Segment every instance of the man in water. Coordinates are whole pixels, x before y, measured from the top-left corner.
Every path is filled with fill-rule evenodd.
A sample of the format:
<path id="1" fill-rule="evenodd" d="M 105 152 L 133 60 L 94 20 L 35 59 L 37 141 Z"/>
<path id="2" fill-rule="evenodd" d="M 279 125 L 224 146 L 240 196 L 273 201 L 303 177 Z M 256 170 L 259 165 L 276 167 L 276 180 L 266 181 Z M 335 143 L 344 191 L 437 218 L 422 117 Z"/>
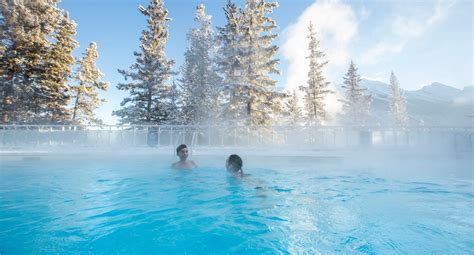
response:
<path id="1" fill-rule="evenodd" d="M 172 164 L 172 168 L 177 169 L 182 169 L 189 170 L 197 167 L 197 165 L 194 161 L 190 160 L 187 160 L 188 156 L 189 156 L 189 152 L 188 147 L 184 144 L 180 144 L 176 149 L 177 156 L 179 157 L 179 161 Z"/>
<path id="2" fill-rule="evenodd" d="M 231 173 L 235 176 L 238 177 L 242 177 L 244 174 L 242 169 L 243 163 L 241 157 L 235 154 L 231 154 L 233 155 L 230 155 L 226 162 L 226 167 L 227 171 Z"/>

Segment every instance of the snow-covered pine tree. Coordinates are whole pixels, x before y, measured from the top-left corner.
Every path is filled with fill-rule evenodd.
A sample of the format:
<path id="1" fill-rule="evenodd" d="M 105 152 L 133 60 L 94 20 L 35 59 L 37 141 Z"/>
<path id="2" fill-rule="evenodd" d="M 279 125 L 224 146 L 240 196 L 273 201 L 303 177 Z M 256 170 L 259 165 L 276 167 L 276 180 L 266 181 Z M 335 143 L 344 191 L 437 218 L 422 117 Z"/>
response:
<path id="1" fill-rule="evenodd" d="M 329 82 L 326 81 L 323 75 L 323 68 L 329 62 L 323 60 L 325 54 L 320 49 L 320 43 L 316 36 L 316 32 L 314 30 L 311 21 L 308 27 L 309 51 L 308 60 L 309 58 L 309 68 L 307 86 L 301 86 L 300 88 L 304 94 L 304 104 L 306 115 L 306 120 L 309 125 L 320 125 L 325 121 L 329 121 L 329 116 L 326 110 L 324 102 L 326 95 L 333 92 L 327 89 Z"/>
<path id="2" fill-rule="evenodd" d="M 277 26 L 275 21 L 266 15 L 271 14 L 274 8 L 278 7 L 277 2 L 267 2 L 264 0 L 246 0 L 246 4 L 242 14 L 242 26 L 241 24 L 242 37 L 240 41 L 240 48 L 241 52 L 239 55 L 244 79 L 245 91 L 247 98 L 247 124 L 261 126 L 271 125 L 273 121 L 272 117 L 278 115 L 276 111 L 280 108 L 273 103 L 283 94 L 276 92 L 276 81 L 271 78 L 270 75 L 280 73 L 277 67 L 279 60 L 274 58 L 278 50 L 277 46 L 272 44 L 273 40 L 279 35 L 271 33 Z"/>
<path id="3" fill-rule="evenodd" d="M 359 84 L 361 80 L 360 76 L 357 71 L 359 70 L 351 60 L 349 68 L 344 78 L 344 85 L 342 86 L 345 90 L 345 99 L 340 100 L 343 105 L 343 115 L 342 115 L 344 124 L 350 127 L 359 127 L 357 128 L 366 127 L 368 119 L 370 115 L 370 108 L 372 100 L 371 95 L 364 94 L 367 89 L 361 88 Z"/>
<path id="4" fill-rule="evenodd" d="M 30 123 L 51 121 L 63 123 L 68 113 L 66 106 L 69 100 L 66 81 L 70 71 L 70 54 L 76 45 L 71 36 L 75 34 L 74 27 L 62 10 L 57 8 L 57 0 L 46 1 L 6 0 L 0 0 L 0 7 L 2 19 L 2 43 L 3 47 L 0 64 L 1 74 L 3 85 L 1 91 L 2 96 L 1 107 L 3 112 L 2 117 L 2 123 Z"/>
<path id="5" fill-rule="evenodd" d="M 408 123 L 408 119 L 406 107 L 406 101 L 404 97 L 403 93 L 399 86 L 399 81 L 392 70 L 390 78 L 390 108 L 394 125 L 399 128 L 405 128 Z"/>
<path id="6" fill-rule="evenodd" d="M 191 122 L 186 124 L 200 125 L 209 123 L 214 121 L 219 109 L 216 107 L 216 103 L 220 89 L 220 78 L 217 74 L 214 60 L 216 52 L 214 33 L 211 27 L 211 16 L 205 15 L 205 8 L 202 4 L 196 7 L 196 15 L 194 19 L 198 24 L 197 28 L 193 28 L 188 34 L 189 45 L 185 55 L 185 61 L 182 67 L 182 79 L 180 80 L 186 99 L 184 102 L 183 113 Z"/>
<path id="7" fill-rule="evenodd" d="M 183 104 L 183 95 L 181 86 L 174 79 L 169 93 L 169 109 L 168 107 L 169 115 L 169 119 L 168 124 L 175 125 L 183 125 L 190 122 L 189 120 L 186 120 L 182 112 Z"/>
<path id="8" fill-rule="evenodd" d="M 0 44 L 0 57 L 2 57 L 6 50 L 6 45 L 5 45 L 7 37 L 7 32 L 8 26 L 7 28 L 5 18 L 3 15 L 1 10 L 5 7 L 0 7 L 0 42 L 3 42 L 1 43 Z M 4 74 L 2 73 L 0 73 L 0 76 Z M 3 70 L 1 69 L 0 69 L 1 72 Z"/>
<path id="9" fill-rule="evenodd" d="M 71 110 L 67 107 L 70 101 L 70 95 L 68 83 L 72 70 L 71 67 L 75 60 L 71 52 L 76 48 L 78 44 L 73 38 L 76 33 L 76 24 L 70 20 L 67 13 L 64 13 L 58 16 L 59 20 L 56 27 L 57 31 L 53 34 L 54 42 L 51 46 L 50 50 L 45 59 L 45 67 L 41 75 L 40 88 L 41 102 L 38 102 L 41 108 L 42 115 L 38 121 L 46 123 L 69 123 Z"/>
<path id="10" fill-rule="evenodd" d="M 19 111 L 19 117 L 22 122 L 30 123 L 45 122 L 43 116 L 48 98 L 48 88 L 47 81 L 41 81 L 46 78 L 44 75 L 47 64 L 44 60 L 50 58 L 46 56 L 50 51 L 51 47 L 50 36 L 54 31 L 57 18 L 56 14 L 51 8 L 47 2 L 37 1 L 19 1 L 23 16 L 21 19 L 22 25 L 27 37 L 23 39 L 24 46 L 22 56 L 23 60 L 22 65 L 22 74 L 18 102 L 26 102 L 18 107 Z"/>
<path id="11" fill-rule="evenodd" d="M 291 94 L 289 94 L 286 100 L 285 105 L 286 119 L 285 124 L 292 126 L 300 124 L 303 118 L 303 116 L 301 108 L 299 105 L 298 95 L 295 89 Z"/>
<path id="12" fill-rule="evenodd" d="M 2 104 L 3 100 L 3 90 L 5 86 L 6 64 L 6 60 L 5 56 L 7 48 L 7 43 L 9 42 L 8 37 L 8 27 L 5 18 L 4 14 L 3 14 L 6 8 L 6 6 L 0 6 L 0 62 L 0 84 L 3 86 L 0 86 L 0 104 Z M 0 0 L 0 5 L 5 4 L 4 0 Z M 2 120 L 0 118 L 0 124 Z"/>
<path id="13" fill-rule="evenodd" d="M 44 40 L 41 41 L 43 35 L 31 24 L 35 18 L 23 1 L 0 0 L 1 15 L 5 23 L 1 25 L 4 28 L 2 42 L 4 49 L 0 63 L 2 71 L 2 123 L 22 123 L 32 119 L 27 113 L 32 103 L 31 97 L 33 94 L 33 83 L 29 77 L 31 70 L 26 69 L 31 66 L 29 63 L 34 62 L 36 66 L 40 66 L 40 55 L 37 51 L 35 55 L 30 53 L 44 45 Z M 32 61 L 31 56 L 39 56 Z M 39 45 L 37 48 L 31 48 L 35 45 Z"/>
<path id="14" fill-rule="evenodd" d="M 19 45 L 17 43 L 21 27 L 19 20 L 18 7 L 9 1 L 5 0 L 0 0 L 0 71 L 0 89 L 1 119 L 1 123 L 12 123 L 16 122 L 16 106 L 18 103 L 17 96 L 17 92 L 19 84 L 15 81 L 19 77 L 21 70 L 21 60 L 22 62 L 20 51 L 17 50 Z"/>
<path id="15" fill-rule="evenodd" d="M 99 98 L 98 90 L 106 90 L 109 85 L 108 83 L 100 80 L 104 75 L 96 68 L 96 61 L 99 56 L 97 50 L 97 46 L 95 42 L 91 42 L 83 54 L 83 57 L 78 62 L 78 69 L 74 77 L 77 82 L 77 84 L 71 87 L 73 94 L 73 104 L 72 123 L 79 124 L 88 124 L 97 123 L 98 121 L 95 116 L 94 110 L 98 108 L 98 107 L 104 100 Z"/>
<path id="16" fill-rule="evenodd" d="M 248 98 L 246 92 L 244 84 L 243 69 L 240 59 L 242 34 L 242 17 L 241 10 L 230 0 L 228 0 L 227 4 L 224 9 L 227 24 L 223 27 L 218 27 L 217 39 L 219 46 L 217 57 L 216 59 L 218 72 L 222 78 L 222 111 L 220 115 L 222 121 L 230 125 L 240 125 L 244 124 L 247 114 L 246 110 Z"/>
<path id="17" fill-rule="evenodd" d="M 130 96 L 124 99 L 121 103 L 122 108 L 112 113 L 121 118 L 120 123 L 143 124 L 163 124 L 169 122 L 169 113 L 170 105 L 169 94 L 171 87 L 167 82 L 173 73 L 171 69 L 176 61 L 167 59 L 164 49 L 165 44 L 168 38 L 167 23 L 170 19 L 167 17 L 168 13 L 164 8 L 162 0 L 151 0 L 151 2 L 146 8 L 140 5 L 139 9 L 147 18 L 148 24 L 146 29 L 142 32 L 140 50 L 140 52 L 135 52 L 136 59 L 136 63 L 131 66 L 129 71 L 123 70 L 119 70 L 126 80 L 131 78 L 131 82 L 118 84 L 117 89 L 130 92 Z"/>

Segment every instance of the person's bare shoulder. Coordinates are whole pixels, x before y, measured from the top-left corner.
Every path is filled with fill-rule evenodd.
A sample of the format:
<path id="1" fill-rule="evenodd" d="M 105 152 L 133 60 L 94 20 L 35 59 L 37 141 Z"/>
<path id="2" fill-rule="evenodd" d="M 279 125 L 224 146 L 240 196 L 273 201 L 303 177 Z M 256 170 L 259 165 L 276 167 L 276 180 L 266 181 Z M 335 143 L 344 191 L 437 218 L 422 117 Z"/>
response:
<path id="1" fill-rule="evenodd" d="M 194 167 L 198 167 L 198 165 L 192 160 L 190 160 L 191 165 Z"/>

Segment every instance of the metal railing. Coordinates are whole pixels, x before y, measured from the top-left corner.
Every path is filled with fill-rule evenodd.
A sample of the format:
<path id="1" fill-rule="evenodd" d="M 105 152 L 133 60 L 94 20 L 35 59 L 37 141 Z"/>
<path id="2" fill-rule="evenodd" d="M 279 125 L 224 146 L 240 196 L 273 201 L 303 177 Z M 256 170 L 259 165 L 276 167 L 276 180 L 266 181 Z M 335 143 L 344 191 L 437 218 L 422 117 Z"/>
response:
<path id="1" fill-rule="evenodd" d="M 181 143 L 185 143 L 195 148 L 206 147 L 241 147 L 264 148 L 292 148 L 319 150 L 373 148 L 398 149 L 418 147 L 463 150 L 472 151 L 473 147 L 474 133 L 474 127 L 411 127 L 404 130 L 391 127 L 372 127 L 361 129 L 351 127 L 333 126 L 267 126 L 263 127 L 235 126 L 189 126 L 167 125 L 68 125 L 0 125 L 0 148 L 72 147 L 92 148 L 165 147 L 173 147 Z"/>

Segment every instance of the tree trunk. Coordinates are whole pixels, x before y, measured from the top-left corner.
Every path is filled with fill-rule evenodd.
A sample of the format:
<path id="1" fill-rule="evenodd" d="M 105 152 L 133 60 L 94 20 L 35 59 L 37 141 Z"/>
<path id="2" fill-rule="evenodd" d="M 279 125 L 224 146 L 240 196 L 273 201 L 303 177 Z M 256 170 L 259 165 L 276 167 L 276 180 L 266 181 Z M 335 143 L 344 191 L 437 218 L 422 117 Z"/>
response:
<path id="1" fill-rule="evenodd" d="M 72 120 L 73 125 L 74 124 L 78 108 L 79 99 L 81 94 L 81 87 L 78 87 L 78 89 L 76 99 L 74 105 Z M 81 85 L 82 87 L 82 84 Z"/>
<path id="2" fill-rule="evenodd" d="M 149 89 L 147 97 L 147 112 L 146 121 L 149 122 L 150 122 L 151 118 L 151 114 L 152 98 L 152 94 L 151 89 Z"/>
<path id="3" fill-rule="evenodd" d="M 14 88 L 13 79 L 12 75 L 8 79 L 12 82 L 8 83 L 7 82 L 7 87 L 4 93 L 3 103 L 2 101 L 3 106 L 2 123 L 6 124 L 10 122 L 11 120 L 11 116 L 13 100 Z"/>

